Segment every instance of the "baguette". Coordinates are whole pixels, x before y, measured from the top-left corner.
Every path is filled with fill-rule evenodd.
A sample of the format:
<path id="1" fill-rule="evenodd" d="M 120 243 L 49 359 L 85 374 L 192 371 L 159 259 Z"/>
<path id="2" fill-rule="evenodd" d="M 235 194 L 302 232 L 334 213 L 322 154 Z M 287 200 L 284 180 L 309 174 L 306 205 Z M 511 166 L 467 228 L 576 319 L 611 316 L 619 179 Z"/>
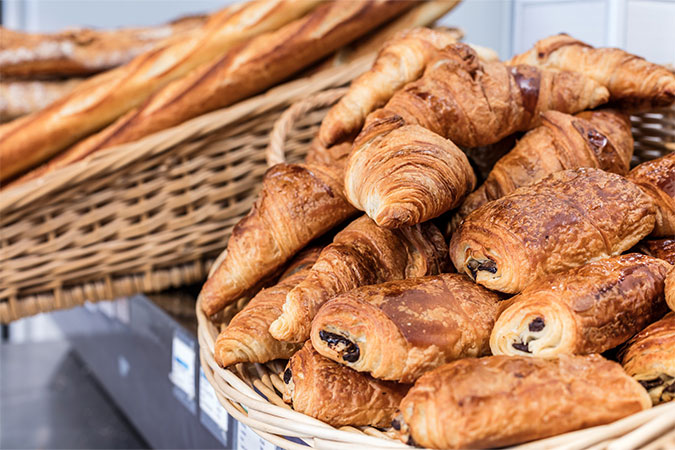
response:
<path id="1" fill-rule="evenodd" d="M 135 57 L 163 40 L 180 35 L 200 27 L 206 20 L 206 15 L 185 17 L 160 26 L 136 28 L 123 28 L 115 30 L 97 30 L 85 28 L 71 29 L 52 34 L 35 34 L 16 31 L 1 27 L 2 45 L 0 52 L 0 75 L 9 77 L 26 78 L 77 76 L 85 76 L 113 68 L 126 63 Z"/>
<path id="2" fill-rule="evenodd" d="M 74 78 L 66 80 L 55 80 L 45 81 L 33 80 L 29 81 L 19 80 L 6 80 L 0 83 L 0 121 L 6 121 L 38 111 L 42 109 L 70 92 L 82 83 L 84 79 Z"/>
<path id="3" fill-rule="evenodd" d="M 91 78 L 65 97 L 41 111 L 0 126 L 0 168 L 0 183 L 44 161 L 83 137 L 99 129 L 139 105 L 155 92 L 173 80 L 182 77 L 195 68 L 218 57 L 222 53 L 245 40 L 264 32 L 275 29 L 299 17 L 317 4 L 319 0 L 273 0 L 265 2 L 255 2 L 233 5 L 213 15 L 203 26 L 176 40 L 170 40 L 135 58 L 127 64 Z"/>

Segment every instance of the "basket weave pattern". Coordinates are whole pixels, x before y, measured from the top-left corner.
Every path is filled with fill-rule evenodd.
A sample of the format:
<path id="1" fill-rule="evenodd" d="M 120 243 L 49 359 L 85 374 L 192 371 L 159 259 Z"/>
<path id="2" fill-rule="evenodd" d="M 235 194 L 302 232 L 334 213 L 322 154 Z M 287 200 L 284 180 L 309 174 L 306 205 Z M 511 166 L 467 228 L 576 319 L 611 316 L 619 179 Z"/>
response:
<path id="1" fill-rule="evenodd" d="M 230 306 L 214 320 L 205 316 L 197 303 L 198 331 L 201 365 L 220 402 L 234 418 L 246 424 L 262 437 L 275 445 L 291 450 L 299 450 L 308 448 L 287 438 L 299 438 L 312 448 L 341 450 L 410 448 L 394 438 L 393 430 L 382 430 L 371 427 L 343 427 L 336 429 L 318 420 L 292 410 L 282 399 L 284 384 L 281 378 L 286 361 L 275 361 L 265 364 L 239 364 L 229 369 L 220 368 L 214 360 L 214 344 L 220 331 L 234 314 L 244 306 L 248 299 L 243 298 Z M 649 450 L 663 450 L 675 447 L 675 401 L 634 415 L 608 425 L 582 430 L 519 446 L 523 449 L 548 448 L 584 449 L 589 448 L 633 449 L 639 447 Z M 316 133 L 329 104 L 338 99 L 345 90 L 331 90 L 310 97 L 294 105 L 281 115 L 272 132 L 268 154 L 269 162 L 279 162 L 278 156 L 290 151 L 303 151 L 296 147 L 296 133 L 306 137 Z M 636 144 L 633 165 L 675 151 L 675 107 L 656 110 L 630 117 Z M 311 116 L 318 120 L 309 126 L 306 118 Z M 219 265 L 217 260 L 212 269 Z"/>

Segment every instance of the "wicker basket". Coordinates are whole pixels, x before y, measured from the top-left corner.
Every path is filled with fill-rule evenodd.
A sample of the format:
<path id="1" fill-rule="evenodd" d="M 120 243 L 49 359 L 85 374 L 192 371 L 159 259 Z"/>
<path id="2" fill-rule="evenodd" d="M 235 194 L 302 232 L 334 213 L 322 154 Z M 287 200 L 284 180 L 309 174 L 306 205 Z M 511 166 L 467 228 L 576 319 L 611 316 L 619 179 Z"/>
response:
<path id="1" fill-rule="evenodd" d="M 264 94 L 208 114 L 135 142 L 103 151 L 92 158 L 72 165 L 0 194 L 0 323 L 6 323 L 28 315 L 141 292 L 148 293 L 203 281 L 208 267 L 226 243 L 232 228 L 249 209 L 257 194 L 263 174 L 267 167 L 265 150 L 273 124 L 287 107 L 308 94 L 343 85 L 370 67 L 374 58 L 372 54 L 348 64 L 278 86 Z M 321 111 L 301 117 L 291 142 L 286 142 L 286 158 L 296 162 L 303 156 L 314 126 L 321 118 Z M 277 163 L 280 157 L 272 155 L 271 160 Z"/>
<path id="2" fill-rule="evenodd" d="M 318 420 L 294 411 L 284 403 L 280 394 L 284 385 L 281 375 L 285 367 L 285 361 L 275 361 L 265 364 L 239 364 L 230 369 L 221 369 L 214 360 L 214 344 L 220 330 L 238 310 L 244 306 L 247 298 L 229 306 L 219 318 L 223 322 L 215 323 L 204 315 L 197 303 L 198 332 L 201 365 L 220 402 L 233 417 L 249 426 L 264 439 L 285 449 L 307 449 L 305 445 L 297 443 L 297 439 L 314 448 L 338 450 L 410 448 L 394 438 L 392 430 L 382 430 L 369 427 L 344 427 L 336 429 Z M 650 450 L 675 448 L 675 402 L 671 402 L 606 425 L 578 431 L 522 445 L 517 448 L 552 448 L 581 449 L 592 448 L 631 449 L 644 446 Z M 308 98 L 295 104 L 282 114 L 273 130 L 268 151 L 270 160 L 277 161 L 284 149 L 291 150 L 290 144 L 298 141 L 295 135 L 309 136 L 317 131 L 322 117 L 327 111 L 327 101 L 338 99 L 343 90 L 331 90 Z M 634 163 L 655 158 L 675 149 L 675 107 L 658 110 L 632 117 L 633 131 L 636 142 Z M 317 122 L 307 125 L 308 112 Z M 224 257 L 224 252 L 213 265 L 212 271 Z"/>

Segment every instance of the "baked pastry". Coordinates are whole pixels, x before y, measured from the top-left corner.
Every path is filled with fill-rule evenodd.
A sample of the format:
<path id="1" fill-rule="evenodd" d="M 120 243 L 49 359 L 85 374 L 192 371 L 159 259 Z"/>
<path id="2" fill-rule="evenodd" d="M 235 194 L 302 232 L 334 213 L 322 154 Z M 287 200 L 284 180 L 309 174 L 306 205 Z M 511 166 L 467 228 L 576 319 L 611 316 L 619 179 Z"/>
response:
<path id="1" fill-rule="evenodd" d="M 324 356 L 361 372 L 368 372 L 376 378 L 404 382 L 412 382 L 426 372 L 447 362 L 466 357 L 489 355 L 489 336 L 498 314 L 500 297 L 459 274 L 442 274 L 434 276 L 415 278 L 362 287 L 332 299 L 321 308 L 312 322 L 311 339 L 315 349 Z"/>
<path id="2" fill-rule="evenodd" d="M 251 2 L 232 5 L 214 14 L 201 26 L 183 35 L 178 39 L 170 39 L 141 54 L 125 65 L 92 77 L 63 98 L 40 111 L 0 126 L 0 164 L 3 168 L 0 178 L 3 182 L 32 167 L 38 165 L 73 143 L 106 125 L 142 103 L 156 91 L 171 81 L 183 77 L 192 70 L 219 57 L 225 51 L 258 34 L 275 29 L 299 17 L 318 4 L 319 0 L 272 0 L 263 2 Z"/>
<path id="3" fill-rule="evenodd" d="M 392 227 L 411 225 L 429 220 L 458 205 L 473 184 L 467 160 L 454 144 L 469 147 L 491 144 L 512 133 L 529 129 L 539 124 L 540 113 L 549 110 L 576 112 L 602 103 L 608 99 L 607 89 L 577 73 L 544 71 L 528 66 L 508 67 L 498 62 L 482 63 L 471 48 L 463 44 L 454 44 L 442 50 L 420 79 L 407 85 L 396 93 L 385 106 L 369 115 L 361 132 L 357 137 L 346 165 L 345 191 L 349 200 L 356 208 L 364 211 L 381 226 Z"/>
<path id="4" fill-rule="evenodd" d="M 347 140 L 352 140 L 360 130 L 368 114 L 385 104 L 398 89 L 420 77 L 429 61 L 435 57 L 440 49 L 457 42 L 457 37 L 454 32 L 424 28 L 418 28 L 402 32 L 386 43 L 381 49 L 371 69 L 352 81 L 348 91 L 329 111 L 323 120 L 318 135 L 319 143 L 326 148 Z M 446 5 L 457 2 L 445 2 Z"/>
<path id="5" fill-rule="evenodd" d="M 632 339 L 622 351 L 622 363 L 625 371 L 636 379 L 648 392 L 654 405 L 675 399 L 675 312 L 671 312 L 660 320 L 650 325 Z"/>
<path id="6" fill-rule="evenodd" d="M 672 265 L 675 265 L 675 238 L 665 238 L 663 239 L 643 240 L 638 244 L 637 249 L 640 252 L 666 261 Z"/>
<path id="7" fill-rule="evenodd" d="M 646 391 L 616 363 L 607 360 L 598 355 L 582 356 L 563 356 L 552 360 L 501 355 L 477 359 L 470 358 L 452 362 L 426 374 L 418 380 L 401 402 L 401 414 L 394 421 L 394 428 L 401 428 L 401 439 L 409 443 L 430 448 L 485 448 L 502 447 L 552 436 L 584 428 L 606 424 L 649 408 L 651 403 Z"/>
<path id="8" fill-rule="evenodd" d="M 399 403 L 411 386 L 392 382 L 377 380 L 365 374 L 357 372 L 320 355 L 313 348 L 309 341 L 289 360 L 283 375 L 285 385 L 284 400 L 292 405 L 295 410 L 320 420 L 335 427 L 346 426 L 364 426 L 387 427 L 396 413 Z"/>
<path id="9" fill-rule="evenodd" d="M 623 175 L 628 173 L 633 152 L 633 143 L 630 120 L 625 114 L 615 110 L 598 110 L 579 113 L 574 116 L 556 111 L 549 111 L 542 114 L 542 125 L 530 131 L 519 140 L 514 148 L 497 162 L 483 184 L 466 198 L 458 210 L 454 220 L 457 224 L 472 211 L 484 204 L 508 194 L 516 189 L 533 183 L 557 171 L 582 167 L 592 167 Z"/>
<path id="10" fill-rule="evenodd" d="M 652 235 L 656 237 L 670 237 L 675 236 L 675 151 L 663 157 L 653 160 L 645 162 L 635 167 L 627 176 L 628 179 L 636 183 L 648 194 L 652 197 L 657 209 L 657 215 L 656 224 Z"/>
<path id="11" fill-rule="evenodd" d="M 467 274 L 478 283 L 491 289 L 507 293 L 518 293 L 539 277 L 582 265 L 590 261 L 617 255 L 629 249 L 652 231 L 655 221 L 655 209 L 652 201 L 638 186 L 623 177 L 596 169 L 583 168 L 557 172 L 530 186 L 522 187 L 499 199 L 484 205 L 467 216 L 451 239 L 450 256 L 458 272 Z"/>
<path id="12" fill-rule="evenodd" d="M 379 227 L 367 216 L 362 216 L 351 223 L 336 235 L 332 243 L 324 248 L 306 279 L 290 291 L 283 306 L 283 313 L 271 325 L 269 330 L 272 336 L 280 340 L 295 342 L 303 342 L 309 338 L 311 322 L 319 309 L 325 302 L 338 295 L 361 286 L 375 284 L 393 280 L 436 274 L 446 271 L 448 266 L 447 245 L 439 230 L 432 223 L 427 223 L 395 230 L 391 230 Z"/>
<path id="13" fill-rule="evenodd" d="M 671 310 L 675 311 L 675 269 L 672 269 L 666 279 L 665 288 L 665 294 L 667 303 Z"/>
<path id="14" fill-rule="evenodd" d="M 65 95 L 81 84 L 83 80 L 75 78 L 66 80 L 39 81 L 35 80 L 31 81 L 3 80 L 0 83 L 0 121 L 7 121 L 39 110 L 47 106 Z"/>
<path id="15" fill-rule="evenodd" d="M 490 338 L 490 347 L 493 354 L 542 357 L 551 358 L 564 354 L 582 354 L 601 353 L 625 342 L 649 324 L 663 316 L 667 310 L 664 295 L 664 284 L 666 276 L 671 266 L 662 260 L 639 254 L 628 254 L 595 261 L 579 267 L 538 279 L 509 301 L 510 305 L 501 314 L 495 325 Z"/>
<path id="16" fill-rule="evenodd" d="M 263 179 L 261 192 L 248 215 L 235 226 L 228 242 L 227 253 L 222 263 L 204 285 L 200 294 L 202 309 L 211 316 L 255 287 L 262 281 L 271 277 L 294 255 L 313 240 L 347 219 L 356 212 L 342 195 L 342 182 L 332 169 L 320 166 L 278 164 L 268 170 Z"/>
<path id="17" fill-rule="evenodd" d="M 141 53 L 148 50 L 158 43 L 166 39 L 179 37 L 183 34 L 203 25 L 208 16 L 188 16 L 159 26 L 134 28 L 122 28 L 115 30 L 99 30 L 84 28 L 69 29 L 53 34 L 36 34 L 16 31 L 1 27 L 2 45 L 0 52 L 0 75 L 4 77 L 39 78 L 48 77 L 83 76 L 110 69 L 126 63 Z"/>
<path id="18" fill-rule="evenodd" d="M 664 67 L 651 63 L 640 57 L 616 48 L 595 48 L 566 34 L 559 34 L 538 41 L 532 49 L 511 59 L 508 64 L 526 64 L 553 69 L 578 71 L 595 80 L 609 89 L 612 101 L 618 102 L 627 107 L 639 107 L 650 108 L 671 105 L 675 100 L 675 75 Z"/>
<path id="19" fill-rule="evenodd" d="M 347 158 L 352 148 L 352 142 L 348 141 L 329 147 L 322 146 L 316 137 L 312 141 L 304 162 L 308 164 L 325 165 L 333 168 L 340 174 L 342 179 Z"/>

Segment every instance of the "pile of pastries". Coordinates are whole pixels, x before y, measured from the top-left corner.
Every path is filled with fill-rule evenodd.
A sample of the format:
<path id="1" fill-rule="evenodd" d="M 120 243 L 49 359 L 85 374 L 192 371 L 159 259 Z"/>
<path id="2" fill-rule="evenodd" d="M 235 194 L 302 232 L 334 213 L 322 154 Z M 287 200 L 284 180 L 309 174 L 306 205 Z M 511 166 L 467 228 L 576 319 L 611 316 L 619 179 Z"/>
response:
<path id="1" fill-rule="evenodd" d="M 385 44 L 371 70 L 354 80 L 347 94 L 327 114 L 304 164 L 279 164 L 269 169 L 253 209 L 234 229 L 223 261 L 202 288 L 199 301 L 205 313 L 212 316 L 244 297 L 251 300 L 219 333 L 214 354 L 219 366 L 287 359 L 283 397 L 294 409 L 334 425 L 393 427 L 404 442 L 430 448 L 482 448 L 507 446 L 614 421 L 675 397 L 675 311 L 675 246 L 675 153 L 630 168 L 634 148 L 628 112 L 672 105 L 675 100 L 675 75 L 665 68 L 615 48 L 594 48 L 567 35 L 550 36 L 508 62 L 484 61 L 468 45 L 448 42 L 443 30 L 419 29 L 403 32 Z M 465 151 L 479 147 L 487 153 L 501 140 L 518 133 L 518 140 L 480 184 Z"/>

